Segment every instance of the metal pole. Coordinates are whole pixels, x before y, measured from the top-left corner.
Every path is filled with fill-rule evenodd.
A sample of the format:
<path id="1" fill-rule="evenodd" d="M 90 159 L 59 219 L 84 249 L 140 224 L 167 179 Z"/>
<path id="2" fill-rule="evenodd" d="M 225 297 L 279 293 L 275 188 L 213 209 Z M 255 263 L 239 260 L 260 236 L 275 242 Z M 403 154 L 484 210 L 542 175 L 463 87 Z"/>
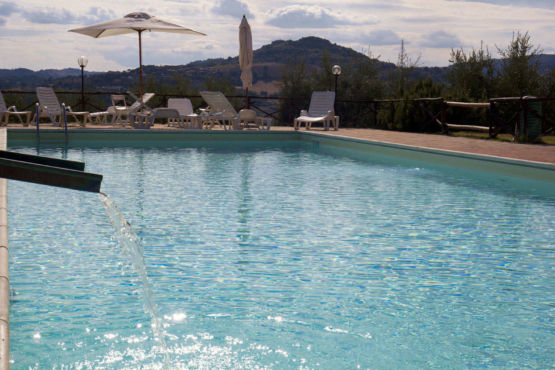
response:
<path id="1" fill-rule="evenodd" d="M 39 135 L 39 131 L 40 113 L 40 106 L 38 102 L 36 104 L 36 130 L 37 138 Z"/>
<path id="2" fill-rule="evenodd" d="M 143 93 L 143 75 L 142 56 L 142 42 L 141 38 L 142 30 L 138 30 L 139 42 L 139 50 L 140 70 L 140 79 L 139 94 L 139 98 L 142 103 Z"/>
<path id="3" fill-rule="evenodd" d="M 65 103 L 62 104 L 62 109 L 64 125 L 64 130 L 66 138 L 67 138 L 68 131 L 67 122 L 67 115 Z"/>
<path id="4" fill-rule="evenodd" d="M 81 87 L 81 107 L 82 111 L 85 111 L 85 107 L 84 90 L 84 66 L 81 66 Z"/>

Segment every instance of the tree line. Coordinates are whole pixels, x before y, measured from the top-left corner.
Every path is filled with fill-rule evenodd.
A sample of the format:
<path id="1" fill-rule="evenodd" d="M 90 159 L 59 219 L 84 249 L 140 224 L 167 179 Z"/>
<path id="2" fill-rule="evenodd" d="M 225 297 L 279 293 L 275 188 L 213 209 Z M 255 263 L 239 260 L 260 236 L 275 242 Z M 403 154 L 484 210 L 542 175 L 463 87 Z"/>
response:
<path id="1" fill-rule="evenodd" d="M 426 118 L 418 104 L 411 99 L 437 97 L 460 102 L 487 102 L 489 98 L 530 96 L 553 97 L 555 90 L 555 67 L 547 71 L 542 70 L 537 57 L 542 53 L 541 48 L 534 45 L 528 32 L 516 31 L 507 46 L 495 48 L 501 59 L 494 59 L 488 47 L 483 45 L 469 50 L 452 48 L 445 83 L 434 82 L 430 79 L 412 78 L 418 63 L 409 57 L 402 42 L 396 66 L 384 75 L 379 68 L 379 59 L 368 52 L 368 58 L 362 59 L 344 67 L 337 86 L 337 99 L 347 101 L 336 105 L 336 114 L 340 114 L 344 126 L 359 127 L 370 127 L 408 131 L 427 132 L 439 131 L 442 127 Z M 323 53 L 321 68 L 308 70 L 302 58 L 291 61 L 288 71 L 282 76 L 280 96 L 292 98 L 295 104 L 288 100 L 281 102 L 281 120 L 289 122 L 299 113 L 296 98 L 300 98 L 300 106 L 307 108 L 311 92 L 315 90 L 333 90 L 335 81 L 329 71 L 332 65 L 329 54 Z M 449 108 L 448 114 L 453 123 L 467 123 L 487 125 L 487 112 L 483 109 Z M 400 102 L 379 104 L 375 113 L 369 110 L 369 106 L 351 101 L 369 101 L 396 98 Z M 553 101 L 543 104 L 543 113 L 553 121 L 555 108 Z M 501 109 L 501 115 L 509 118 L 516 108 L 510 105 Z"/>

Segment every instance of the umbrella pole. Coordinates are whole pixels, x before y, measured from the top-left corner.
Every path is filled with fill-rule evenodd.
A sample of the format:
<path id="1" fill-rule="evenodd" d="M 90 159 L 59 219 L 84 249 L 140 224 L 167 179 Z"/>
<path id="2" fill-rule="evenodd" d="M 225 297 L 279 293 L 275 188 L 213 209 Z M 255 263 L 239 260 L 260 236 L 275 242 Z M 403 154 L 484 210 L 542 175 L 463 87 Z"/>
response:
<path id="1" fill-rule="evenodd" d="M 140 79 L 139 94 L 139 98 L 142 103 L 143 93 L 143 77 L 142 58 L 142 42 L 141 38 L 142 30 L 140 30 L 138 31 L 139 41 L 139 51 L 140 71 Z"/>
<path id="2" fill-rule="evenodd" d="M 249 106 L 248 89 L 248 86 L 246 89 L 245 97 L 246 101 L 245 105 L 246 103 L 246 109 L 247 109 L 251 108 Z"/>

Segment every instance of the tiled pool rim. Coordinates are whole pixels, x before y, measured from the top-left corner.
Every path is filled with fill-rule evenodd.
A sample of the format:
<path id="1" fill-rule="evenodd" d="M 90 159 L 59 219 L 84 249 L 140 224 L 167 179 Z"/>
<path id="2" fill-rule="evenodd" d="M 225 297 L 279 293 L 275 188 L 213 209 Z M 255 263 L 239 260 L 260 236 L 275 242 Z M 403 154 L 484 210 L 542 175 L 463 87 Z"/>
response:
<path id="1" fill-rule="evenodd" d="M 68 131 L 67 140 L 75 144 L 81 141 L 124 142 L 167 142 L 200 141 L 275 141 L 295 140 L 309 141 L 340 149 L 347 150 L 357 153 L 378 154 L 410 160 L 414 160 L 461 168 L 555 183 L 555 164 L 478 154 L 472 154 L 463 152 L 368 140 L 364 139 L 332 135 L 311 131 L 233 131 L 179 130 L 132 130 L 110 129 L 73 129 Z M 8 129 L 7 140 L 13 140 L 36 141 L 36 131 L 27 129 Z M 40 142 L 63 142 L 66 138 L 63 130 L 55 129 L 42 129 L 40 133 Z"/>
<path id="2" fill-rule="evenodd" d="M 73 129 L 68 132 L 66 137 L 64 131 L 57 129 L 42 129 L 40 133 L 40 142 L 62 142 L 66 140 L 73 143 L 97 141 L 108 142 L 154 142 L 211 141 L 268 141 L 299 140 L 362 154 L 376 154 L 461 168 L 542 181 L 555 184 L 555 165 L 547 163 L 510 159 L 501 157 L 475 154 L 374 141 L 363 139 L 334 136 L 316 132 L 296 131 L 199 131 L 135 130 Z M 0 178 L 0 369 L 9 369 L 9 277 L 7 201 L 7 181 Z M 0 133 L 0 149 L 6 150 L 8 140 L 36 141 L 37 135 L 34 130 L 1 128 Z"/>

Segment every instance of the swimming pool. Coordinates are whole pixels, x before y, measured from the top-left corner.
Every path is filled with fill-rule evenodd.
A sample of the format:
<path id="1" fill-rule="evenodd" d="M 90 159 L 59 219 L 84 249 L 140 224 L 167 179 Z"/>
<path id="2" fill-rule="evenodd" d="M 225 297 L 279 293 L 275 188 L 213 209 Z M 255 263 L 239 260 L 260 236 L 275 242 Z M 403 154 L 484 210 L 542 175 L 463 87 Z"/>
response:
<path id="1" fill-rule="evenodd" d="M 170 143 L 147 148 L 138 145 L 10 146 L 12 150 L 87 162 L 87 171 L 104 174 L 103 189 L 119 206 L 143 242 L 144 258 L 163 323 L 170 364 L 174 368 L 345 368 L 550 367 L 553 363 L 553 342 L 555 194 L 542 184 L 379 156 L 355 157 L 331 154 L 326 146 L 294 141 L 234 143 Z M 10 238 L 10 281 L 17 294 L 11 306 L 11 356 L 14 368 L 161 368 L 165 360 L 154 338 L 141 295 L 141 283 L 114 239 L 106 213 L 96 195 L 11 181 L 8 186 Z"/>

